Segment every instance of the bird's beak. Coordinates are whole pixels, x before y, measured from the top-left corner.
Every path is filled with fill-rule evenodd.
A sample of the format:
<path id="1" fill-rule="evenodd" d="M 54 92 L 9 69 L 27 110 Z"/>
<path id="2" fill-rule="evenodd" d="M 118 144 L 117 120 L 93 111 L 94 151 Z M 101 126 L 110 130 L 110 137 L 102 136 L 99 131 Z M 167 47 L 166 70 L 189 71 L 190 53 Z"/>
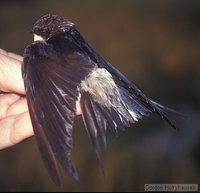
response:
<path id="1" fill-rule="evenodd" d="M 33 34 L 34 32 L 33 28 L 32 30 L 31 28 L 30 33 Z"/>

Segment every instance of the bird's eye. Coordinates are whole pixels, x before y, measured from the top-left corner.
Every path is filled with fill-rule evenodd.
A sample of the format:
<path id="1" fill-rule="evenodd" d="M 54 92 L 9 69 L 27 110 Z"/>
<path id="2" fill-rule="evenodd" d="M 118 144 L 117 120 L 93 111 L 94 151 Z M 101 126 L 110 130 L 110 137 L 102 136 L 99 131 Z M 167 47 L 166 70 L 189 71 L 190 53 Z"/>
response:
<path id="1" fill-rule="evenodd" d="M 48 33 L 47 30 L 40 28 L 36 28 L 32 30 L 34 31 L 33 32 L 38 35 L 43 36 L 47 36 Z"/>
<path id="2" fill-rule="evenodd" d="M 39 33 L 42 35 L 45 35 L 46 34 L 46 30 L 42 29 L 39 29 Z"/>

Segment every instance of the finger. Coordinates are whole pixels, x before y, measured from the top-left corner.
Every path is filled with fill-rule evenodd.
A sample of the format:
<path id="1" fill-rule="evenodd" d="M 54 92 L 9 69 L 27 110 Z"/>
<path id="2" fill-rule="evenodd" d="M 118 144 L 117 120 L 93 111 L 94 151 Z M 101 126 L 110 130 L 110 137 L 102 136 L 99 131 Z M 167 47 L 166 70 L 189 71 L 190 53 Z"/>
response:
<path id="1" fill-rule="evenodd" d="M 28 112 L 17 115 L 8 117 L 0 121 L 0 150 L 13 146 L 34 135 L 31 123 L 30 117 Z"/>
<path id="2" fill-rule="evenodd" d="M 28 110 L 27 103 L 26 99 L 24 98 L 19 100 L 10 106 L 7 115 L 11 115 L 1 120 L 0 121 L 0 150 L 13 146 L 22 141 L 34 135 L 34 134 L 30 118 L 28 111 L 26 112 L 23 111 Z M 79 109 L 76 114 L 79 115 L 81 112 Z M 77 103 L 77 107 L 80 109 L 78 106 L 79 106 Z M 23 112 L 24 113 L 18 114 L 21 112 Z"/>
<path id="3" fill-rule="evenodd" d="M 15 102 L 11 105 L 9 107 L 7 111 L 6 116 L 11 116 L 19 114 L 26 112 L 28 112 L 28 107 L 26 98 L 21 98 Z"/>
<path id="4" fill-rule="evenodd" d="M 23 94 L 25 93 L 24 88 L 24 84 L 22 79 L 21 68 L 21 61 L 16 59 L 12 57 L 7 54 L 7 55 L 0 53 L 0 90 L 6 92 L 18 93 Z"/>
<path id="5" fill-rule="evenodd" d="M 23 57 L 14 53 L 10 52 L 8 52 L 0 48 L 0 54 L 2 54 L 6 56 L 8 56 L 14 59 L 18 60 L 22 62 L 23 61 Z"/>
<path id="6" fill-rule="evenodd" d="M 14 53 L 9 52 L 8 55 L 8 56 L 21 62 L 23 61 L 23 57 Z"/>
<path id="7" fill-rule="evenodd" d="M 13 94 L 4 94 L 0 96 L 0 119 L 4 118 L 7 114 L 7 112 L 10 106 L 17 101 L 20 97 L 19 95 Z"/>

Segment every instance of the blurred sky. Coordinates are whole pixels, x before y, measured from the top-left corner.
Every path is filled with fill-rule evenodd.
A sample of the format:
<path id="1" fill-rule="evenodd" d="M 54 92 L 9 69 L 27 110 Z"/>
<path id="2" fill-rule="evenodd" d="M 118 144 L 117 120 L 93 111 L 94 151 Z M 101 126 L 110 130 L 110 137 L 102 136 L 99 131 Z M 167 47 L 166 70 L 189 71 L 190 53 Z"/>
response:
<path id="1" fill-rule="evenodd" d="M 146 118 L 135 124 L 125 132 L 121 133 L 117 139 L 108 133 L 109 144 L 108 149 L 104 151 L 106 174 L 105 178 L 100 175 L 97 160 L 92 150 L 89 139 L 80 118 L 77 119 L 74 129 L 74 142 L 73 159 L 80 176 L 79 182 L 75 182 L 71 179 L 60 169 L 63 181 L 63 188 L 57 188 L 50 180 L 38 153 L 34 138 L 20 144 L 14 147 L 0 152 L 0 191 L 143 191 L 146 183 L 200 184 L 200 75 L 200 0 L 111 0 L 107 1 L 103 0 L 86 1 L 76 0 L 34 0 L 0 0 L 0 48 L 17 53 L 22 55 L 25 47 L 32 42 L 32 36 L 29 32 L 37 19 L 45 14 L 50 13 L 62 16 L 74 22 L 81 33 L 98 52 L 120 70 L 151 98 L 188 115 L 187 119 L 172 114 L 171 118 L 176 124 L 179 129 L 175 131 L 157 117 Z"/>

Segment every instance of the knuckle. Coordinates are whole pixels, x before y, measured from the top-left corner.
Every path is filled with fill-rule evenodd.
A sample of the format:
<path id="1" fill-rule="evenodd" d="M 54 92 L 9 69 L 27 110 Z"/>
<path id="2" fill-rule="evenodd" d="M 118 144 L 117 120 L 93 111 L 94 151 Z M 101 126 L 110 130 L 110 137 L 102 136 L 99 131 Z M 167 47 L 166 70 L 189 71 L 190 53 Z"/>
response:
<path id="1" fill-rule="evenodd" d="M 27 118 L 27 113 L 23 113 L 19 115 L 14 122 L 14 126 L 12 135 L 10 139 L 12 144 L 14 145 L 22 141 L 27 138 L 30 134 L 27 132 L 30 131 L 26 128 L 29 128 L 30 125 L 28 125 Z"/>
<path id="2" fill-rule="evenodd" d="M 16 145 L 19 141 L 19 139 L 20 141 L 19 136 L 15 135 L 11 135 L 10 138 L 10 142 L 11 146 Z"/>
<path id="3" fill-rule="evenodd" d="M 1 96 L 0 97 L 0 119 L 5 118 L 3 117 L 7 116 L 7 112 L 9 109 L 9 108 L 12 104 L 12 103 L 16 102 L 17 99 L 18 101 L 19 96 L 18 96 L 14 94 L 6 94 Z"/>
<path id="4" fill-rule="evenodd" d="M 10 108 L 7 109 L 7 114 L 6 112 L 7 116 L 8 116 L 20 114 L 28 111 L 28 109 L 26 99 L 22 98 L 23 99 L 20 99 L 8 107 Z"/>
<path id="5" fill-rule="evenodd" d="M 10 136 L 10 140 L 12 144 L 13 145 L 14 145 L 20 142 L 21 141 L 22 133 L 22 128 L 21 130 L 23 120 L 21 116 L 19 118 L 18 116 L 14 122 L 14 126 L 11 137 Z"/>

